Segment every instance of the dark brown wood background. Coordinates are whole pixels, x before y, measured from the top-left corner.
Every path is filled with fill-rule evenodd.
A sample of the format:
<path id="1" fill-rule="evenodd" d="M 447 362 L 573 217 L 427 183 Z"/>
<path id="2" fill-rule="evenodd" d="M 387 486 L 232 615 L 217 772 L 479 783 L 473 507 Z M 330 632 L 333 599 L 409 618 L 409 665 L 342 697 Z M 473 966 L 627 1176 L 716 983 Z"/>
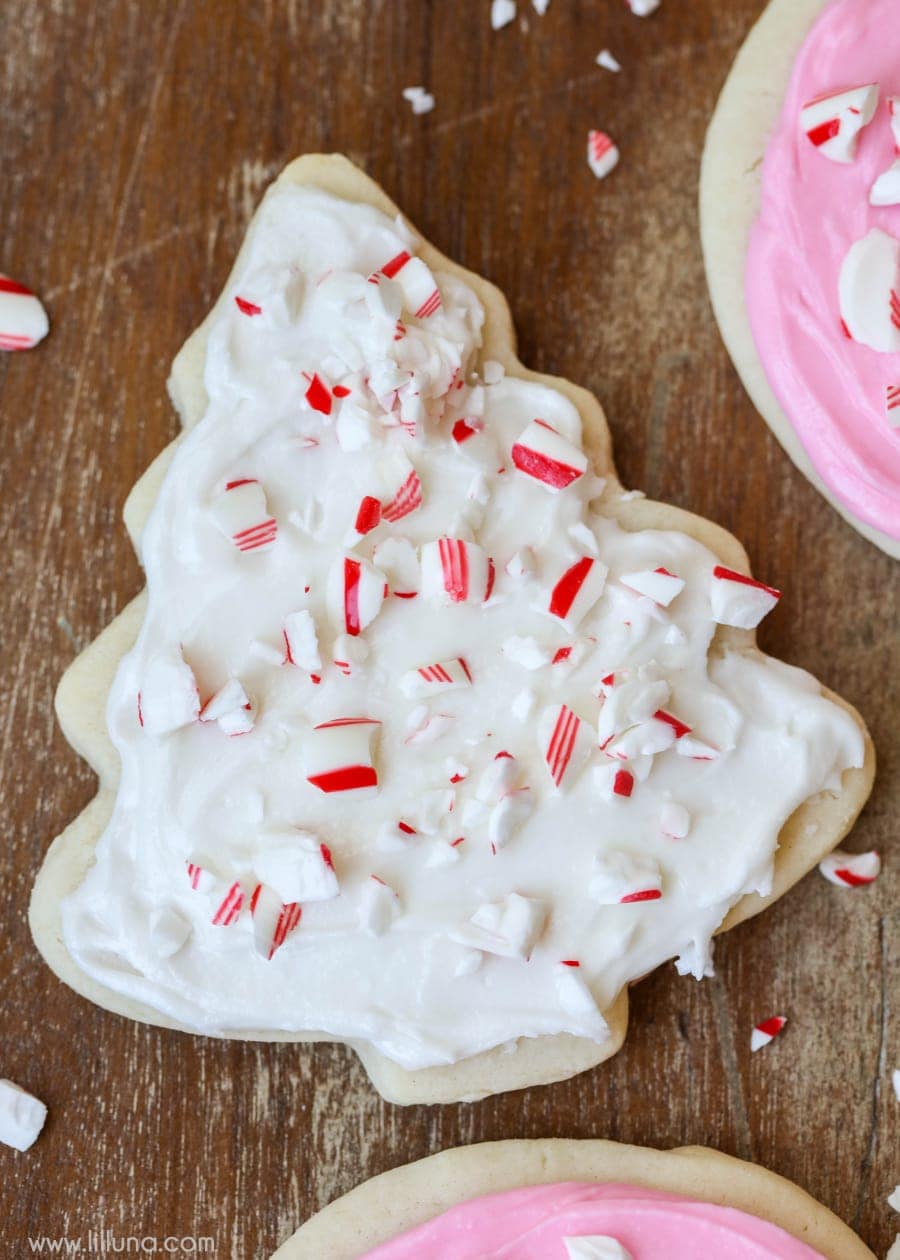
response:
<path id="1" fill-rule="evenodd" d="M 888 1075 L 900 1062 L 900 913 L 896 902 L 900 792 L 898 566 L 856 535 L 797 474 L 745 397 L 720 342 L 707 301 L 697 233 L 696 187 L 703 133 L 722 80 L 762 0 L 666 0 L 651 20 L 634 19 L 621 0 L 554 0 L 542 20 L 521 0 L 519 24 L 492 34 L 482 0 L 0 0 L 0 267 L 45 296 L 53 333 L 34 353 L 0 356 L 0 557 L 0 1072 L 35 1091 L 52 1111 L 45 1134 L 26 1156 L 0 1147 L 0 1254 L 27 1256 L 27 1236 L 113 1228 L 119 1235 L 213 1235 L 222 1257 L 262 1259 L 306 1216 L 365 1177 L 452 1144 L 512 1136 L 606 1136 L 646 1144 L 708 1143 L 791 1176 L 851 1223 L 882 1254 L 900 1223 L 884 1202 L 900 1175 L 900 1111 Z M 70 660 L 141 587 L 141 575 L 119 519 L 127 489 L 177 430 L 163 387 L 171 357 L 218 293 L 260 192 L 288 159 L 310 150 L 342 150 L 374 176 L 440 248 L 502 286 L 512 302 L 525 362 L 592 387 L 607 408 L 623 481 L 721 522 L 745 541 L 757 573 L 788 591 L 761 635 L 764 648 L 811 669 L 863 710 L 880 754 L 879 782 L 851 844 L 884 852 L 887 872 L 873 889 L 844 893 L 814 875 L 770 911 L 718 943 L 718 978 L 699 985 L 664 968 L 636 989 L 630 1038 L 616 1060 L 572 1082 L 458 1107 L 398 1109 L 379 1101 L 352 1054 L 340 1048 L 219 1043 L 138 1026 L 89 1005 L 56 981 L 34 950 L 24 919 L 32 881 L 48 843 L 94 794 L 93 776 L 64 743 L 51 711 L 54 685 Z M 600 185 L 585 167 L 586 131 L 595 125 L 612 131 L 624 152 L 620 170 Z M 778 1011 L 792 1021 L 780 1041 L 750 1059 L 751 1024 Z M 438 95 L 434 113 L 415 119 L 400 94 L 421 82 Z M 600 47 L 611 47 L 626 68 L 617 78 L 592 64 Z"/>

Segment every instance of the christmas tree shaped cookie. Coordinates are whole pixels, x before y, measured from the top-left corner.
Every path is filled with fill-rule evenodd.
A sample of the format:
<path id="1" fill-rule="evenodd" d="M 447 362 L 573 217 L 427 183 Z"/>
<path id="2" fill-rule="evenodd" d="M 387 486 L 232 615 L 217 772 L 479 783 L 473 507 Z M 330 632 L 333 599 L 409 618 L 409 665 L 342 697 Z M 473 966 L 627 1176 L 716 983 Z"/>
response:
<path id="1" fill-rule="evenodd" d="M 30 920 L 37 943 L 55 972 L 93 1001 L 137 1019 L 214 1035 L 277 1040 L 340 1040 L 356 1049 L 380 1092 L 395 1101 L 454 1100 L 566 1077 L 610 1057 L 625 1038 L 628 985 L 667 959 L 700 978 L 711 969 L 711 937 L 781 895 L 845 835 L 870 790 L 873 756 L 859 716 L 802 672 L 761 655 L 753 632 L 780 592 L 751 578 L 741 546 L 713 524 L 622 491 L 612 466 L 608 432 L 597 400 L 571 384 L 529 372 L 516 360 L 510 315 L 500 294 L 420 241 L 377 186 L 342 158 L 306 157 L 291 165 L 265 197 L 219 302 L 176 359 L 170 389 L 186 430 L 137 485 L 125 514 L 147 575 L 147 589 L 69 669 L 57 702 L 65 733 L 101 776 L 99 796 L 51 848 L 35 888 Z"/>

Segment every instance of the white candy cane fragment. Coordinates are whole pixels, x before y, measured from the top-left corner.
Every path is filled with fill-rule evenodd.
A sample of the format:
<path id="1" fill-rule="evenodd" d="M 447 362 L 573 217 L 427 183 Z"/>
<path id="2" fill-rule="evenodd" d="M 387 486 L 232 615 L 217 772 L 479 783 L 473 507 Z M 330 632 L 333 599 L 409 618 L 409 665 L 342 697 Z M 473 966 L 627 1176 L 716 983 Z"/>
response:
<path id="1" fill-rule="evenodd" d="M 277 892 L 281 901 L 306 903 L 330 900 L 338 895 L 340 890 L 330 849 L 312 833 L 300 830 L 263 833 L 254 863 L 254 873 L 259 881 Z"/>
<path id="2" fill-rule="evenodd" d="M 669 700 L 670 688 L 666 680 L 658 677 L 652 667 L 638 669 L 635 673 L 623 672 L 605 676 L 600 685 L 604 699 L 598 721 L 598 745 L 603 750 L 607 750 L 615 738 L 632 728 L 648 723 L 657 713 L 664 712 L 662 706 Z"/>
<path id="3" fill-rule="evenodd" d="M 900 353 L 900 240 L 877 228 L 872 228 L 867 235 L 851 246 L 843 262 L 839 279 L 840 310 L 845 329 L 852 339 L 882 353 Z"/>
<path id="4" fill-rule="evenodd" d="M 47 1107 L 38 1099 L 10 1080 L 0 1078 L 0 1142 L 24 1153 L 33 1145 L 42 1131 L 47 1115 Z"/>
<path id="5" fill-rule="evenodd" d="M 0 273 L 0 350 L 15 351 L 31 349 L 45 337 L 49 330 L 49 322 L 45 309 L 37 297 L 24 285 Z"/>
<path id="6" fill-rule="evenodd" d="M 419 115 L 430 112 L 435 107 L 435 97 L 422 86 L 414 86 L 403 89 L 402 95 L 405 100 L 411 104 L 413 115 Z"/>
<path id="7" fill-rule="evenodd" d="M 603 49 L 596 56 L 595 61 L 597 65 L 613 73 L 620 73 L 622 66 L 608 49 Z"/>
<path id="8" fill-rule="evenodd" d="M 691 823 L 690 813 L 682 804 L 671 801 L 663 803 L 660 819 L 660 829 L 663 835 L 673 839 L 683 839 L 689 834 Z"/>
<path id="9" fill-rule="evenodd" d="M 245 900 L 245 894 L 242 884 L 238 881 L 234 881 L 228 888 L 215 910 L 211 921 L 214 926 L 228 927 L 237 922 L 243 909 Z"/>
<path id="10" fill-rule="evenodd" d="M 462 944 L 502 957 L 528 959 L 546 924 L 548 908 L 545 902 L 512 892 L 500 901 L 482 904 L 465 924 L 451 934 L 451 938 Z"/>
<path id="11" fill-rule="evenodd" d="M 590 755 L 593 743 L 589 726 L 584 722 L 564 703 L 544 710 L 538 724 L 538 738 L 543 758 L 552 783 L 557 790 L 565 791 L 571 786 Z"/>
<path id="12" fill-rule="evenodd" d="M 561 1009 L 571 1016 L 577 1018 L 582 1027 L 582 1035 L 590 1036 L 592 1040 L 603 1041 L 609 1034 L 609 1028 L 600 1011 L 589 986 L 583 977 L 580 962 L 574 959 L 561 961 L 555 969 L 555 985 L 558 999 Z"/>
<path id="13" fill-rule="evenodd" d="M 665 567 L 659 567 L 653 570 L 645 570 L 621 575 L 620 582 L 630 589 L 652 600 L 660 606 L 667 607 L 684 590 L 685 580 L 669 572 Z"/>
<path id="14" fill-rule="evenodd" d="M 893 1090 L 897 1101 L 900 1102 L 900 1069 L 894 1069 L 891 1076 Z"/>
<path id="15" fill-rule="evenodd" d="M 855 161 L 860 133 L 873 119 L 878 103 L 879 89 L 878 84 L 869 84 L 834 93 L 825 94 L 806 104 L 801 110 L 800 125 L 803 132 L 819 153 L 835 162 L 847 164 Z"/>
<path id="16" fill-rule="evenodd" d="M 430 713 L 425 705 L 420 705 L 407 716 L 404 744 L 411 746 L 424 746 L 435 742 L 445 734 L 453 724 L 454 720 L 452 715 L 444 713 Z"/>
<path id="17" fill-rule="evenodd" d="M 250 903 L 255 947 L 262 957 L 270 961 L 289 936 L 299 925 L 302 914 L 301 905 L 294 903 L 284 904 L 276 892 L 263 884 L 258 884 L 252 893 Z"/>
<path id="18" fill-rule="evenodd" d="M 200 702 L 196 679 L 190 667 L 180 653 L 155 656 L 148 664 L 143 674 L 141 688 L 138 697 L 138 721 L 149 734 L 157 735 L 169 734 L 194 722 L 199 716 Z"/>
<path id="19" fill-rule="evenodd" d="M 534 636 L 511 636 L 503 642 L 501 650 L 505 657 L 526 670 L 532 671 L 543 668 L 551 663 L 551 653 L 540 646 Z"/>
<path id="20" fill-rule="evenodd" d="M 284 663 L 298 668 L 308 673 L 315 681 L 321 677 L 322 662 L 315 623 L 311 613 L 305 609 L 286 615 L 283 628 L 283 637 L 285 652 Z"/>
<path id="21" fill-rule="evenodd" d="M 589 886 L 589 895 L 601 905 L 628 904 L 657 900 L 662 897 L 662 876 L 657 862 L 647 855 L 620 850 L 612 850 L 598 856 Z"/>
<path id="22" fill-rule="evenodd" d="M 224 491 L 212 504 L 212 517 L 217 527 L 234 545 L 240 552 L 263 551 L 270 549 L 276 540 L 278 529 L 277 521 L 269 514 L 265 492 L 257 480 L 249 477 L 228 482 Z"/>
<path id="23" fill-rule="evenodd" d="M 254 720 L 252 705 L 239 679 L 233 678 L 227 681 L 206 703 L 200 711 L 199 720 L 204 723 L 215 721 L 223 732 L 230 736 L 236 736 L 246 734 L 253 730 Z"/>
<path id="24" fill-rule="evenodd" d="M 410 697 L 418 698 L 439 693 L 456 688 L 469 686 L 473 683 L 471 673 L 465 659 L 461 657 L 421 666 L 404 674 L 400 681 L 401 692 Z"/>
<path id="25" fill-rule="evenodd" d="M 632 1255 L 617 1239 L 608 1235 L 566 1236 L 564 1240 L 567 1251 L 567 1260 L 633 1260 Z"/>
<path id="26" fill-rule="evenodd" d="M 337 669 L 345 676 L 349 677 L 359 672 L 369 655 L 369 648 L 365 641 L 358 636 L 352 636 L 348 634 L 340 634 L 335 638 L 331 652 L 332 660 Z M 319 681 L 317 676 L 313 675 L 313 682 Z"/>
<path id="27" fill-rule="evenodd" d="M 744 629 L 754 629 L 781 599 L 781 592 L 744 574 L 717 564 L 713 570 L 710 597 L 713 618 L 717 623 Z"/>
<path id="28" fill-rule="evenodd" d="M 751 1052 L 755 1052 L 767 1045 L 782 1031 L 788 1021 L 784 1016 L 774 1016 L 755 1025 L 751 1033 Z"/>
<path id="29" fill-rule="evenodd" d="M 642 17 L 648 16 L 656 11 L 660 5 L 660 0 L 626 0 L 629 8 L 634 15 Z"/>
<path id="30" fill-rule="evenodd" d="M 834 851 L 820 862 L 819 869 L 822 875 L 832 884 L 842 887 L 860 887 L 874 882 L 881 872 L 881 860 L 877 850 L 858 854 L 851 854 L 838 849 Z"/>
<path id="31" fill-rule="evenodd" d="M 439 604 L 448 605 L 454 603 L 485 603 L 492 593 L 494 580 L 494 566 L 490 557 L 477 544 L 456 538 L 442 537 L 436 541 L 424 544 L 421 550 L 422 595 Z"/>
<path id="32" fill-rule="evenodd" d="M 513 464 L 518 470 L 543 484 L 553 492 L 566 488 L 583 476 L 587 468 L 587 458 L 584 452 L 565 438 L 553 427 L 541 419 L 535 419 L 527 426 L 513 446 L 511 452 Z"/>
<path id="33" fill-rule="evenodd" d="M 874 182 L 870 191 L 869 201 L 872 206 L 892 206 L 900 204 L 900 160 L 895 160 Z"/>
<path id="34" fill-rule="evenodd" d="M 401 913 L 401 905 L 397 893 L 379 877 L 372 875 L 365 883 L 360 896 L 359 915 L 360 926 L 366 931 L 375 936 L 381 936 L 388 930 Z"/>
<path id="35" fill-rule="evenodd" d="M 492 807 L 488 819 L 488 840 L 494 853 L 505 847 L 511 841 L 527 820 L 531 813 L 534 805 L 530 788 L 524 787 L 506 794 Z"/>
<path id="36" fill-rule="evenodd" d="M 423 501 L 421 480 L 414 467 L 402 452 L 397 452 L 389 467 L 385 466 L 386 477 L 391 483 L 388 497 L 382 504 L 381 518 L 386 522 L 395 523 L 421 507 Z"/>
<path id="37" fill-rule="evenodd" d="M 442 302 L 440 291 L 432 273 L 422 259 L 406 254 L 400 254 L 381 269 L 383 275 L 396 281 L 402 291 L 404 309 L 410 313 L 414 318 L 425 319 L 433 315 L 440 309 Z"/>
<path id="38" fill-rule="evenodd" d="M 365 560 L 353 555 L 345 555 L 337 560 L 329 572 L 328 594 L 332 615 L 344 633 L 352 637 L 357 636 L 376 619 L 383 605 L 387 585 L 385 575 Z"/>
<path id="39" fill-rule="evenodd" d="M 891 427 L 900 427 L 900 384 L 895 385 L 887 385 L 885 388 L 885 410 L 888 421 Z"/>
<path id="40" fill-rule="evenodd" d="M 497 31 L 514 21 L 516 16 L 516 5 L 515 0 L 492 0 L 490 14 L 490 21 L 492 30 Z"/>
<path id="41" fill-rule="evenodd" d="M 551 591 L 547 609 L 550 615 L 560 619 L 569 630 L 574 630 L 598 601 L 605 588 L 608 570 L 604 562 L 589 556 L 583 556 L 569 567 L 557 581 Z"/>
<path id="42" fill-rule="evenodd" d="M 506 573 L 517 581 L 531 577 L 536 573 L 537 567 L 535 555 L 532 548 L 526 546 L 515 552 L 504 567 Z"/>
<path id="43" fill-rule="evenodd" d="M 620 150 L 606 133 L 595 129 L 589 131 L 587 147 L 587 156 L 588 164 L 593 174 L 599 179 L 607 177 L 615 168 L 618 164 L 620 159 Z"/>
<path id="44" fill-rule="evenodd" d="M 900 1184 L 897 1184 L 891 1194 L 887 1196 L 887 1203 L 894 1211 L 900 1213 Z"/>
<path id="45" fill-rule="evenodd" d="M 374 549 L 373 558 L 376 565 L 387 577 L 390 595 L 397 598 L 412 599 L 418 594 L 420 582 L 420 566 L 415 547 L 406 538 L 388 538 L 379 542 Z"/>
<path id="46" fill-rule="evenodd" d="M 373 760 L 373 742 L 381 723 L 377 720 L 365 717 L 347 717 L 320 724 L 314 727 L 308 742 L 306 761 L 307 781 L 324 793 L 359 791 L 377 787 L 378 779 Z"/>
<path id="47" fill-rule="evenodd" d="M 489 804 L 500 801 L 510 794 L 519 790 L 525 786 L 523 769 L 519 761 L 508 752 L 502 751 L 496 755 L 480 777 L 475 793 L 477 800 Z"/>

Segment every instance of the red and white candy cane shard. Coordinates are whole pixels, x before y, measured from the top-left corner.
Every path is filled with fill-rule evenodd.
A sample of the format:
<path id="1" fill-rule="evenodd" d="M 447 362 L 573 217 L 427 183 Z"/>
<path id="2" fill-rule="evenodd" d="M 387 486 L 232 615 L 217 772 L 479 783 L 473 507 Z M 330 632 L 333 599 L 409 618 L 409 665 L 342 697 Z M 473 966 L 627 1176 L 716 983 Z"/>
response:
<path id="1" fill-rule="evenodd" d="M 206 723 L 216 721 L 223 733 L 234 736 L 250 733 L 254 726 L 253 707 L 239 679 L 233 678 L 227 681 L 207 702 L 200 711 L 199 716 L 200 721 Z"/>
<path id="2" fill-rule="evenodd" d="M 624 850 L 610 850 L 598 855 L 589 886 L 589 895 L 601 905 L 630 904 L 659 900 L 662 896 L 662 876 L 657 862 L 651 857 L 642 853 L 634 853 Z"/>
<path id="3" fill-rule="evenodd" d="M 879 228 L 872 228 L 866 235 L 851 245 L 841 266 L 838 285 L 841 317 L 852 339 L 881 353 L 900 353 L 900 240 Z"/>
<path id="4" fill-rule="evenodd" d="M 311 674 L 319 674 L 322 666 L 315 623 L 309 610 L 303 609 L 285 616 L 283 635 L 285 650 L 285 664 L 292 665 Z"/>
<path id="5" fill-rule="evenodd" d="M 566 790 L 577 776 L 590 754 L 592 741 L 588 735 L 588 727 L 567 705 L 562 704 L 545 710 L 538 724 L 538 734 L 543 758 L 552 782 L 558 790 Z"/>
<path id="6" fill-rule="evenodd" d="M 357 636 L 375 620 L 381 610 L 385 598 L 386 579 L 384 574 L 366 561 L 352 555 L 347 555 L 338 559 L 329 573 L 328 593 L 333 615 L 344 632 L 352 637 Z"/>
<path id="7" fill-rule="evenodd" d="M 442 302 L 441 294 L 433 275 L 422 259 L 415 257 L 408 257 L 401 267 L 390 276 L 400 287 L 403 293 L 403 301 L 404 309 L 418 319 L 425 319 L 431 317 L 440 309 Z"/>
<path id="8" fill-rule="evenodd" d="M 634 789 L 634 775 L 629 771 L 621 768 L 614 771 L 612 785 L 612 791 L 613 795 L 623 798 L 630 798 Z"/>
<path id="9" fill-rule="evenodd" d="M 372 874 L 364 885 L 360 895 L 359 918 L 361 927 L 373 935 L 380 936 L 388 930 L 401 912 L 401 903 L 397 894 L 382 878 Z"/>
<path id="10" fill-rule="evenodd" d="M 475 543 L 451 537 L 442 537 L 436 541 L 424 544 L 421 550 L 422 595 L 439 604 L 465 603 L 483 603 L 489 598 L 493 584 L 493 565 L 489 556 Z"/>
<path id="11" fill-rule="evenodd" d="M 308 782 L 326 794 L 363 790 L 377 787 L 378 779 L 373 760 L 373 744 L 380 722 L 366 717 L 347 717 L 320 724 L 313 729 L 308 743 L 306 761 L 306 775 Z"/>
<path id="12" fill-rule="evenodd" d="M 767 1045 L 782 1031 L 788 1021 L 784 1016 L 774 1016 L 755 1025 L 751 1034 L 751 1052 L 755 1052 Z"/>
<path id="13" fill-rule="evenodd" d="M 710 596 L 713 619 L 718 623 L 744 629 L 754 629 L 776 605 L 781 597 L 781 592 L 744 574 L 717 564 L 713 570 Z"/>
<path id="14" fill-rule="evenodd" d="M 563 436 L 553 427 L 541 419 L 536 419 L 527 426 L 511 449 L 511 457 L 516 468 L 554 491 L 566 488 L 583 476 L 587 468 L 587 458 L 584 452 Z"/>
<path id="15" fill-rule="evenodd" d="M 680 755 L 698 761 L 716 761 L 721 755 L 721 750 L 690 733 L 678 739 L 675 746 L 675 750 Z"/>
<path id="16" fill-rule="evenodd" d="M 253 921 L 254 939 L 257 950 L 263 957 L 270 961 L 289 936 L 299 925 L 302 914 L 302 907 L 296 903 L 285 904 L 275 891 L 260 883 L 253 892 L 250 903 L 250 908 Z"/>
<path id="17" fill-rule="evenodd" d="M 216 926 L 230 926 L 238 920 L 244 904 L 244 891 L 240 882 L 236 880 L 228 889 L 213 916 L 212 923 Z"/>
<path id="18" fill-rule="evenodd" d="M 395 523 L 421 507 L 423 500 L 421 481 L 417 472 L 406 460 L 407 467 L 402 480 L 390 498 L 382 504 L 382 519 L 390 523 Z"/>
<path id="19" fill-rule="evenodd" d="M 458 448 L 484 432 L 484 421 L 476 418 L 460 418 L 455 421 L 451 431 L 452 440 Z"/>
<path id="20" fill-rule="evenodd" d="M 339 895 L 340 889 L 330 850 L 316 835 L 299 829 L 265 834 L 264 843 L 255 859 L 255 875 L 259 881 L 275 891 L 281 901 L 303 903 L 329 900 Z"/>
<path id="21" fill-rule="evenodd" d="M 511 841 L 530 816 L 534 804 L 531 791 L 528 787 L 523 787 L 506 795 L 492 807 L 488 820 L 488 839 L 493 853 L 497 853 Z"/>
<path id="22" fill-rule="evenodd" d="M 228 483 L 223 493 L 217 497 L 212 506 L 212 513 L 215 524 L 229 538 L 240 552 L 263 551 L 270 549 L 276 540 L 278 529 L 277 521 L 269 514 L 265 492 L 257 480 L 250 478 L 240 478 Z"/>
<path id="23" fill-rule="evenodd" d="M 675 740 L 679 740 L 685 736 L 691 733 L 692 728 L 677 717 L 664 709 L 657 709 L 653 715 L 654 719 L 670 727 L 674 733 Z"/>
<path id="24" fill-rule="evenodd" d="M 380 269 L 380 274 L 389 279 L 394 279 L 403 268 L 411 261 L 411 255 L 406 251 L 402 251 L 386 262 Z"/>
<path id="25" fill-rule="evenodd" d="M 479 801 L 489 804 L 496 803 L 524 786 L 523 770 L 517 758 L 504 751 L 496 755 L 480 777 L 475 794 Z"/>
<path id="26" fill-rule="evenodd" d="M 835 162 L 847 164 L 855 161 L 860 131 L 872 121 L 878 104 L 879 89 L 877 84 L 868 84 L 835 93 L 827 93 L 807 103 L 801 110 L 800 125 L 803 132 L 819 153 Z"/>
<path id="27" fill-rule="evenodd" d="M 681 839 L 686 838 L 690 830 L 691 819 L 688 810 L 682 804 L 672 801 L 668 801 L 663 804 L 660 819 L 660 829 L 662 834 L 672 839 Z"/>
<path id="28" fill-rule="evenodd" d="M 49 330 L 49 322 L 45 309 L 37 297 L 24 285 L 0 273 L 0 350 L 15 351 L 31 349 L 44 338 Z"/>
<path id="29" fill-rule="evenodd" d="M 138 715 L 141 726 L 149 735 L 162 735 L 171 733 L 193 723 L 199 717 L 200 701 L 196 680 L 192 670 L 180 653 L 166 653 L 153 658 L 144 670 L 138 704 Z"/>
<path id="30" fill-rule="evenodd" d="M 400 680 L 400 687 L 405 695 L 416 698 L 436 694 L 448 690 L 471 685 L 472 681 L 471 673 L 464 658 L 459 657 L 421 666 L 406 673 Z"/>
<path id="31" fill-rule="evenodd" d="M 659 567 L 653 570 L 646 570 L 625 574 L 619 579 L 623 585 L 652 600 L 660 606 L 668 607 L 677 596 L 683 591 L 685 584 L 684 580 L 668 571 L 665 567 Z"/>
<path id="32" fill-rule="evenodd" d="M 881 859 L 877 851 L 871 851 L 859 854 L 852 854 L 836 849 L 819 863 L 819 869 L 823 876 L 833 884 L 842 887 L 858 887 L 870 884 L 876 880 L 881 870 Z"/>
<path id="33" fill-rule="evenodd" d="M 252 317 L 262 314 L 262 307 L 255 303 L 238 295 L 235 295 L 235 302 L 240 312 L 245 316 Z"/>
<path id="34" fill-rule="evenodd" d="M 483 903 L 470 918 L 450 934 L 459 943 L 502 957 L 527 959 L 531 954 L 546 925 L 549 907 L 545 901 L 512 892 L 499 901 Z"/>
<path id="35" fill-rule="evenodd" d="M 192 890 L 200 892 L 208 892 L 212 890 L 215 884 L 215 878 L 211 872 L 197 863 L 187 860 L 186 865 L 188 879 Z"/>
<path id="36" fill-rule="evenodd" d="M 357 510 L 353 528 L 356 535 L 361 538 L 373 531 L 381 523 L 383 512 L 381 502 L 373 496 L 368 495 L 363 497 Z"/>
<path id="37" fill-rule="evenodd" d="M 900 427 L 900 384 L 895 385 L 887 385 L 885 389 L 885 409 L 888 420 L 892 427 Z"/>
<path id="38" fill-rule="evenodd" d="M 566 570 L 556 583 L 551 592 L 547 611 L 553 616 L 558 618 L 570 629 L 575 629 L 598 601 L 605 588 L 608 570 L 603 561 L 584 555 Z"/>
<path id="39" fill-rule="evenodd" d="M 590 169 L 598 179 L 602 179 L 609 175 L 616 167 L 620 159 L 620 151 L 610 137 L 604 132 L 597 130 L 591 130 L 588 135 L 587 158 Z"/>
<path id="40" fill-rule="evenodd" d="M 311 409 L 326 416 L 330 416 L 332 411 L 333 403 L 331 392 L 319 375 L 315 374 L 303 374 L 308 382 L 308 387 L 304 395 L 307 403 Z"/>
<path id="41" fill-rule="evenodd" d="M 408 539 L 395 537 L 382 539 L 376 546 L 373 553 L 374 564 L 387 576 L 390 594 L 396 598 L 412 599 L 418 594 L 420 582 L 420 567 L 416 549 Z"/>

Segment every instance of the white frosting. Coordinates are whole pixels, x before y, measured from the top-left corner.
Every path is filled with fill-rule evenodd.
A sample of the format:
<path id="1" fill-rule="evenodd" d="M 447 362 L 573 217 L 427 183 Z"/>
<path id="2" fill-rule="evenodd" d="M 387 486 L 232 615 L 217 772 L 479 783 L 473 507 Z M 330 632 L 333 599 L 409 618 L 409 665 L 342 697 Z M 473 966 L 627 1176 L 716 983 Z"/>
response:
<path id="1" fill-rule="evenodd" d="M 106 985 L 202 1032 L 312 1031 L 369 1043 L 408 1069 L 453 1062 L 523 1036 L 568 1033 L 603 1041 L 605 1010 L 623 986 L 677 954 L 701 976 L 709 967 L 709 938 L 743 893 L 768 890 L 779 829 L 797 806 L 864 759 L 859 729 L 804 673 L 755 654 L 707 653 L 716 628 L 711 606 L 715 556 L 681 532 L 627 532 L 599 512 L 604 485 L 580 462 L 581 418 L 570 400 L 550 387 L 490 371 L 492 385 L 475 381 L 483 313 L 473 292 L 453 276 L 433 277 L 419 258 L 373 284 L 366 278 L 415 244 L 406 229 L 373 209 L 286 185 L 264 201 L 235 285 L 211 322 L 205 370 L 208 410 L 179 443 L 141 543 L 149 593 L 145 623 L 111 690 L 107 717 L 123 768 L 115 810 L 85 881 L 63 905 L 64 940 L 80 967 Z M 223 509 L 231 484 L 258 485 Z M 324 791 L 337 777 L 350 775 L 355 791 Z M 621 897 L 649 886 L 660 895 L 621 903 Z"/>

